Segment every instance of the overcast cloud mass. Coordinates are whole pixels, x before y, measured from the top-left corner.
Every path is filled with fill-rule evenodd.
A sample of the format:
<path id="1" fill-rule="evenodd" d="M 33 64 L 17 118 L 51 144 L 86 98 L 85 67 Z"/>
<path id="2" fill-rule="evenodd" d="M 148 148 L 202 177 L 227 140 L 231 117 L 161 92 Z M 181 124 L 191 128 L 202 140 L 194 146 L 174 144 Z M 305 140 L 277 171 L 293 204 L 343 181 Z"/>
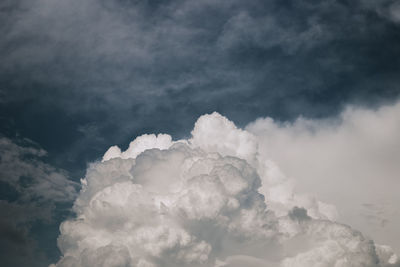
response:
<path id="1" fill-rule="evenodd" d="M 394 265 L 400 252 L 399 168 L 400 156 L 399 132 L 400 128 L 400 4 L 394 0 L 292 0 L 173 0 L 2 0 L 0 6 L 0 266 L 152 266 L 316 266 L 378 266 Z"/>

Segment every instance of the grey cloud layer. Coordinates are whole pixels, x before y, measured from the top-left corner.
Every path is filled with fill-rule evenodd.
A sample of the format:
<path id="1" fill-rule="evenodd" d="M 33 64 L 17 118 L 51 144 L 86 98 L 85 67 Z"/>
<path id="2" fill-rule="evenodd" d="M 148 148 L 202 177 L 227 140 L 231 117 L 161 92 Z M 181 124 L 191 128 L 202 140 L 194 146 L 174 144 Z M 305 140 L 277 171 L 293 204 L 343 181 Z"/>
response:
<path id="1" fill-rule="evenodd" d="M 1 174 L 0 181 L 11 186 L 27 201 L 37 198 L 45 200 L 63 201 L 66 202 L 74 199 L 76 193 L 75 184 L 68 180 L 67 174 L 61 170 L 59 170 L 50 165 L 43 162 L 40 158 L 46 155 L 46 152 L 42 149 L 29 146 L 21 146 L 4 137 L 0 137 L 0 151 L 2 152 L 0 162 L 0 168 Z"/>
<path id="2" fill-rule="evenodd" d="M 71 112 L 101 108 L 102 104 L 110 107 L 138 105 L 144 101 L 162 105 L 157 97 L 168 96 L 168 101 L 176 104 L 173 94 L 190 92 L 192 102 L 196 103 L 203 98 L 219 99 L 228 91 L 238 97 L 245 95 L 262 95 L 264 91 L 274 100 L 301 92 L 307 94 L 323 91 L 326 78 L 333 79 L 332 72 L 340 75 L 349 70 L 356 75 L 367 75 L 354 69 L 364 60 L 365 53 L 359 50 L 352 61 L 347 58 L 347 52 L 352 53 L 354 49 L 345 42 L 363 43 L 367 50 L 376 50 L 375 42 L 364 38 L 382 31 L 391 39 L 390 20 L 371 18 L 375 14 L 381 14 L 389 4 L 372 4 L 368 1 L 357 1 L 353 4 L 336 1 L 312 2 L 249 1 L 245 3 L 241 1 L 131 1 L 71 0 L 65 1 L 42 0 L 38 1 L 9 1 L 2 4 L 3 36 L 1 43 L 2 57 L 1 69 L 4 74 L 3 101 L 18 101 L 22 96 L 12 92 L 17 89 L 31 92 L 24 97 L 34 97 L 41 92 L 46 92 L 51 101 L 53 97 L 70 96 L 65 99 L 55 98 Z M 343 52 L 327 45 L 336 41 Z M 8 76 L 22 79 L 12 83 L 5 80 Z M 308 75 L 319 68 L 319 73 L 312 78 Z M 131 97 L 131 102 L 126 102 L 123 96 Z M 385 56 L 383 51 L 375 60 Z M 70 106 L 79 99 L 79 105 Z M 68 88 L 68 95 L 63 92 L 64 88 Z M 26 90 L 29 83 L 33 88 Z M 326 51 L 325 55 L 321 53 L 321 49 Z"/>
<path id="3" fill-rule="evenodd" d="M 293 1 L 166 1 L 42 0 L 34 1 L 21 0 L 17 1 L 2 1 L 0 11 L 2 37 L 0 41 L 0 99 L 4 131 L 5 125 L 40 143 L 56 156 L 58 162 L 77 164 L 87 159 L 93 160 L 107 144 L 106 139 L 121 144 L 129 141 L 132 136 L 154 131 L 163 131 L 181 137 L 199 115 L 217 110 L 242 126 L 260 116 L 268 115 L 285 120 L 294 118 L 300 114 L 312 117 L 331 115 L 340 110 L 343 104 L 350 101 L 375 104 L 398 96 L 398 73 L 400 65 L 395 55 L 399 54 L 398 23 L 385 14 L 394 12 L 395 3 L 391 1 Z M 57 142 L 53 137 L 61 134 L 65 142 Z M 126 127 L 117 127 L 122 122 Z M 37 127 L 37 121 L 41 122 L 41 127 Z"/>
<path id="4" fill-rule="evenodd" d="M 0 253 L 3 266 L 42 266 L 49 262 L 49 256 L 45 253 L 52 253 L 53 250 L 45 251 L 51 244 L 47 244 L 46 236 L 51 234 L 49 224 L 58 222 L 64 209 L 61 205 L 70 202 L 76 198 L 76 193 L 77 184 L 69 180 L 67 173 L 44 162 L 42 158 L 46 155 L 45 151 L 29 140 L 20 140 L 16 142 L 4 137 L 0 137 L 0 211 L 1 215 L 0 224 Z M 43 237 L 37 237 L 32 230 L 35 224 L 37 228 L 45 224 L 45 231 L 35 230 Z"/>

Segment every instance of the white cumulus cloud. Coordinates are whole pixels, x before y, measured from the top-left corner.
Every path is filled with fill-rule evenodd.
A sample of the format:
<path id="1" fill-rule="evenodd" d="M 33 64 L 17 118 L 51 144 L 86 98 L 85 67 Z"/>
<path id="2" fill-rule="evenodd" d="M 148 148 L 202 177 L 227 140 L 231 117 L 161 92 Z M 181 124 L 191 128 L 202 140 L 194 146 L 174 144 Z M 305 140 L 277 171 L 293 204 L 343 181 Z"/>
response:
<path id="1" fill-rule="evenodd" d="M 125 152 L 114 146 L 107 151 L 102 161 L 91 164 L 82 183 L 82 189 L 74 205 L 76 217 L 63 222 L 60 228 L 61 232 L 58 243 L 63 256 L 55 265 L 59 267 L 74 266 L 287 266 L 398 266 L 397 257 L 390 247 L 377 244 L 349 226 L 336 222 L 337 212 L 334 206 L 320 201 L 311 196 L 297 193 L 295 182 L 283 174 L 278 165 L 264 155 L 258 137 L 250 132 L 236 127 L 231 121 L 216 112 L 199 118 L 195 125 L 190 139 L 175 141 L 168 135 L 143 135 L 134 140 Z"/>
<path id="2" fill-rule="evenodd" d="M 390 244 L 400 254 L 400 211 L 398 205 L 400 201 L 400 163 L 400 102 L 395 104 L 383 106 L 375 110 L 355 107 L 348 107 L 337 117 L 328 119 L 314 120 L 300 118 L 292 123 L 280 123 L 268 118 L 260 118 L 245 128 L 257 136 L 261 156 L 273 160 L 288 177 L 292 177 L 296 180 L 299 191 L 311 193 L 321 200 L 334 204 L 340 212 L 340 220 L 360 230 L 378 242 Z"/>

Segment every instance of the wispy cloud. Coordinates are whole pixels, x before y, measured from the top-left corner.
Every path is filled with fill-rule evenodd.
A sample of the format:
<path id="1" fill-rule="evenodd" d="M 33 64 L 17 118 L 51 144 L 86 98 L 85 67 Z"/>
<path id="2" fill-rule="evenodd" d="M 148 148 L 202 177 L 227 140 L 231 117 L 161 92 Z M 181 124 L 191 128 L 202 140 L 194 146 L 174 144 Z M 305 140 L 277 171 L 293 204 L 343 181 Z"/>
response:
<path id="1" fill-rule="evenodd" d="M 0 253 L 4 261 L 1 263 L 5 266 L 20 266 L 24 265 L 35 266 L 41 266 L 49 261 L 40 239 L 35 236 L 31 229 L 35 225 L 56 223 L 60 220 L 59 215 L 55 219 L 55 214 L 61 214 L 63 211 L 61 204 L 70 203 L 74 200 L 77 194 L 77 184 L 69 180 L 67 173 L 63 170 L 57 169 L 46 163 L 41 159 L 46 155 L 45 151 L 29 140 L 19 139 L 15 141 L 1 136 L 0 141 L 0 191 L 1 189 L 0 211 L 2 215 L 0 221 L 1 248 Z M 45 231 L 44 235 L 49 234 Z"/>

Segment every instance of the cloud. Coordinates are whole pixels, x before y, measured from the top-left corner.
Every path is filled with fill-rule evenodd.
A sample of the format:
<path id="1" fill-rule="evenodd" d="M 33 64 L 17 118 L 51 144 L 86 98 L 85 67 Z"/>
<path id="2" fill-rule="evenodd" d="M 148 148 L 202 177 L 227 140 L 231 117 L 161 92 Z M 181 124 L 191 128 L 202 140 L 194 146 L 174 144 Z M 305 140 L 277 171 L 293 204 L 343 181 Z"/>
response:
<path id="1" fill-rule="evenodd" d="M 72 0 L 58 1 L 41 0 L 33 4 L 28 0 L 4 1 L 1 14 L 3 38 L 0 42 L 3 53 L 0 68 L 7 76 L 1 77 L 6 86 L 2 88 L 2 103 L 13 103 L 34 98 L 39 94 L 46 95 L 46 100 L 56 100 L 59 106 L 71 113 L 108 108 L 126 111 L 134 105 L 147 112 L 163 105 L 166 99 L 172 102 L 176 101 L 173 95 L 190 93 L 192 103 L 197 103 L 212 94 L 218 101 L 226 90 L 240 100 L 244 89 L 248 95 L 263 95 L 267 89 L 269 98 L 263 97 L 263 101 L 280 99 L 282 95 L 293 96 L 299 90 L 310 93 L 323 90 L 324 75 L 356 69 L 365 60 L 363 51 L 343 45 L 343 51 L 353 50 L 355 59 L 351 61 L 345 54 L 325 46 L 333 41 L 337 47 L 343 41 L 365 41 L 365 37 L 377 33 L 382 33 L 385 21 L 372 21 L 362 2 L 351 5 L 337 1 L 281 3 L 277 1 L 246 3 L 239 1 L 222 2 L 208 1 L 149 1 L 145 2 L 131 1 Z M 327 51 L 322 55 L 316 55 L 318 48 Z M 365 45 L 372 49 L 376 48 L 372 42 Z M 316 67 L 322 77 L 315 77 Z M 315 78 L 309 80 L 310 70 Z M 282 79 L 281 72 L 289 73 Z M 157 105 L 140 105 L 144 103 L 152 103 Z M 12 82 L 20 76 L 20 82 Z M 253 97 L 248 101 L 255 101 L 258 97 Z M 68 98 L 65 92 L 64 88 L 68 88 Z M 372 22 L 376 28 L 368 27 Z M 39 84 L 32 87 L 26 84 Z M 394 6 L 391 13 L 396 14 Z M 310 61 L 307 65 L 304 60 Z"/>
<path id="2" fill-rule="evenodd" d="M 157 136 L 153 134 L 151 135 L 146 135 L 146 134 L 137 138 L 129 144 L 129 148 L 126 151 L 122 152 L 118 146 L 114 146 L 109 148 L 103 157 L 103 161 L 105 161 L 114 158 L 121 158 L 125 159 L 130 158 L 136 158 L 140 154 L 146 150 L 154 148 L 163 149 L 167 149 L 173 144 L 171 136 L 164 134 L 158 134 Z"/>
<path id="3" fill-rule="evenodd" d="M 41 144 L 71 171 L 86 169 L 85 160 L 92 161 L 108 144 L 108 140 L 118 144 L 126 144 L 132 137 L 148 132 L 166 132 L 178 138 L 186 137 L 187 131 L 199 115 L 216 110 L 242 126 L 260 116 L 270 115 L 275 118 L 292 119 L 301 113 L 312 117 L 330 115 L 340 110 L 343 103 L 357 101 L 375 103 L 398 95 L 398 62 L 391 57 L 399 53 L 397 31 L 385 17 L 375 15 L 375 7 L 367 8 L 359 1 L 216 1 L 177 0 L 173 1 L 71 0 L 3 1 L 0 5 L 0 74 L 0 101 L 5 122 L 1 124 L 2 132 L 7 125 Z M 57 142 L 53 136 L 60 136 L 64 142 Z M 117 127 L 124 122 L 125 127 Z"/>
<path id="4" fill-rule="evenodd" d="M 2 265 L 7 267 L 18 266 L 42 266 L 49 263 L 49 260 L 45 252 L 40 246 L 38 240 L 32 235 L 31 226 L 36 222 L 40 221 L 47 225 L 51 219 L 52 215 L 52 211 L 51 207 L 45 206 L 38 206 L 37 203 L 19 203 L 3 200 L 0 200 L 0 211 L 2 215 L 0 219 L 0 255 L 2 259 Z"/>
<path id="5" fill-rule="evenodd" d="M 167 135 L 143 135 L 132 141 L 127 151 L 123 152 L 117 147 L 112 147 L 106 152 L 102 162 L 95 162 L 90 165 L 82 182 L 82 189 L 73 206 L 77 216 L 61 223 L 58 244 L 63 256 L 54 266 L 267 266 L 378 266 L 395 266 L 398 262 L 396 256 L 390 247 L 378 245 L 349 226 L 335 222 L 336 209 L 307 195 L 297 193 L 293 180 L 286 177 L 272 161 L 265 157 L 257 137 L 248 131 L 237 128 L 231 121 L 216 112 L 199 118 L 195 125 L 190 139 L 174 141 Z"/>
<path id="6" fill-rule="evenodd" d="M 383 106 L 374 110 L 357 107 L 348 107 L 339 117 L 316 120 L 299 118 L 292 123 L 281 123 L 269 118 L 261 118 L 248 125 L 245 129 L 256 135 L 259 142 L 259 150 L 261 155 L 274 161 L 285 174 L 296 179 L 300 191 L 308 192 L 327 202 L 334 204 L 340 212 L 340 220 L 349 224 L 378 241 L 390 243 L 400 253 L 399 233 L 400 214 L 396 203 L 400 201 L 398 190 L 400 183 L 399 178 L 400 144 L 398 136 L 400 129 L 400 103 L 395 104 Z"/>
<path id="7" fill-rule="evenodd" d="M 47 154 L 42 148 L 37 148 L 29 144 L 29 140 L 25 140 L 25 146 L 16 144 L 11 140 L 5 137 L 0 137 L 0 149 L 2 152 L 0 160 L 0 173 L 1 171 L 0 181 L 8 184 L 14 188 L 21 196 L 27 200 L 38 198 L 46 201 L 48 200 L 62 202 L 67 202 L 73 200 L 76 196 L 75 183 L 69 180 L 65 171 L 57 169 L 41 160 L 41 158 Z"/>
<path id="8" fill-rule="evenodd" d="M 374 11 L 380 16 L 394 23 L 400 23 L 400 6 L 398 2 L 393 0 L 374 1 L 368 0 L 362 0 L 361 3 L 365 8 L 370 9 Z"/>
<path id="9" fill-rule="evenodd" d="M 0 137 L 0 149 L 1 153 L 0 162 L 0 211 L 2 215 L 0 221 L 0 253 L 3 266 L 42 266 L 49 263 L 50 259 L 45 247 L 50 244 L 43 245 L 43 240 L 48 234 L 48 226 L 52 223 L 58 223 L 60 214 L 66 210 L 61 206 L 69 203 L 77 197 L 77 184 L 69 180 L 67 172 L 56 168 L 45 162 L 43 158 L 46 154 L 45 150 L 41 149 L 38 145 L 27 139 L 18 139 L 14 140 L 4 137 Z M 46 230 L 42 237 L 35 236 L 40 230 L 41 225 Z M 36 226 L 37 230 L 31 230 Z"/>

